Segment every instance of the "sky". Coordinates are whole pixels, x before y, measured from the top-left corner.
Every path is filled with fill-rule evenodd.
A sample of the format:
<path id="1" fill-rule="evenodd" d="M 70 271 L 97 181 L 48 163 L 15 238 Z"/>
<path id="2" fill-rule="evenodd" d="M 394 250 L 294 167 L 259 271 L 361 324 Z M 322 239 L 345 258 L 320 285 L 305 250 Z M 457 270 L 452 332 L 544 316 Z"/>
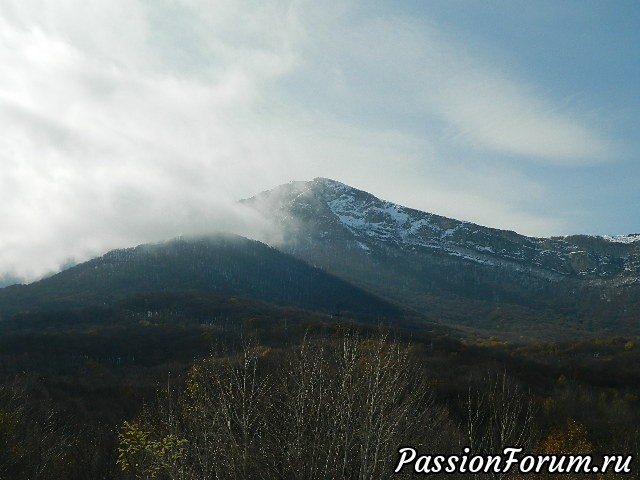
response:
<path id="1" fill-rule="evenodd" d="M 399 204 L 438 214 L 534 236 L 575 234 L 620 234 L 640 232 L 640 3 L 635 0 L 608 2 L 585 0 L 387 0 L 340 1 L 144 0 L 3 0 L 0 4 L 0 277 L 31 281 L 108 250 L 186 235 L 223 230 L 260 238 L 268 228 L 260 219 L 235 207 L 235 201 L 290 181 L 330 177 Z"/>

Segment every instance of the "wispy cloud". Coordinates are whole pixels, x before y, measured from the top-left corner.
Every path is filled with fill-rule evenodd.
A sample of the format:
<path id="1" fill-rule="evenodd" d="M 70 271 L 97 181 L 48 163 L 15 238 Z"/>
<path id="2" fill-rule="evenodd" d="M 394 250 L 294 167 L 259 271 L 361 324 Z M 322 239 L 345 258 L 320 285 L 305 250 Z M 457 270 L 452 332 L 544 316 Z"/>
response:
<path id="1" fill-rule="evenodd" d="M 351 31 L 347 38 L 331 38 L 329 44 L 334 51 L 345 50 L 338 57 L 342 63 L 339 67 L 342 74 L 336 83 L 342 92 L 345 88 L 345 76 L 351 79 L 353 92 L 364 91 L 369 101 L 375 102 L 393 100 L 390 108 L 405 109 L 442 123 L 446 130 L 445 140 L 463 146 L 472 151 L 495 153 L 526 161 L 560 165 L 576 165 L 606 162 L 615 156 L 616 150 L 612 143 L 598 128 L 597 120 L 575 108 L 573 112 L 567 99 L 572 93 L 551 95 L 502 67 L 494 56 L 485 54 L 466 39 L 466 43 L 436 25 L 407 18 L 386 18 L 374 17 L 349 26 Z"/>
<path id="2" fill-rule="evenodd" d="M 453 79 L 438 89 L 438 94 L 430 99 L 435 111 L 449 123 L 453 140 L 463 142 L 472 148 L 483 149 L 501 154 L 522 157 L 530 161 L 570 166 L 611 161 L 615 148 L 595 128 L 584 125 L 580 117 L 560 109 L 541 96 L 531 92 L 510 80 L 485 71 L 462 71 L 459 79 Z"/>

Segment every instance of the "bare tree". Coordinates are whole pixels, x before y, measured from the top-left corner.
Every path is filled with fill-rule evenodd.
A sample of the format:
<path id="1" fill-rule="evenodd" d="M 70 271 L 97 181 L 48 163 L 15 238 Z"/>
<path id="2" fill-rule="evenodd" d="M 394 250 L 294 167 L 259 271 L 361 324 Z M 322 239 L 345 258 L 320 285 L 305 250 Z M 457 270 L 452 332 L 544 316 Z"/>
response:
<path id="1" fill-rule="evenodd" d="M 389 478 L 394 469 L 399 446 L 409 444 L 434 451 L 442 445 L 448 419 L 445 410 L 433 403 L 427 383 L 409 356 L 409 346 L 389 339 L 384 335 L 362 339 L 353 331 L 338 338 L 304 339 L 300 346 L 276 359 L 269 359 L 267 350 L 251 344 L 237 355 L 212 358 L 194 365 L 189 373 L 184 390 L 175 396 L 169 387 L 160 405 L 146 412 L 137 428 L 142 433 L 121 438 L 121 464 L 126 468 L 143 465 L 141 478 L 203 479 L 372 479 Z M 127 449 L 127 442 L 137 446 Z"/>
<path id="2" fill-rule="evenodd" d="M 67 468 L 69 454 L 73 451 L 76 442 L 72 433 L 62 421 L 58 413 L 47 406 L 40 406 L 31 401 L 24 386 L 17 381 L 0 386 L 0 479 L 11 478 L 50 479 L 58 478 Z"/>
<path id="3" fill-rule="evenodd" d="M 445 411 L 433 403 L 427 383 L 410 359 L 408 346 L 392 340 L 381 334 L 374 338 L 362 339 L 354 332 L 348 332 L 338 340 L 330 342 L 315 342 L 305 339 L 296 357 L 290 360 L 290 368 L 285 377 L 281 424 L 287 461 L 280 478 L 357 479 L 386 478 L 395 467 L 398 446 L 409 443 L 428 448 L 437 444 L 448 430 L 443 427 L 447 420 Z"/>
<path id="4" fill-rule="evenodd" d="M 466 421 L 466 431 L 470 449 L 474 455 L 497 455 L 502 453 L 504 448 L 509 447 L 522 448 L 526 450 L 532 445 L 535 437 L 534 426 L 534 404 L 530 395 L 516 383 L 504 371 L 499 374 L 489 374 L 484 377 L 479 385 L 469 388 L 466 403 L 467 416 Z M 491 473 L 492 478 L 502 479 L 508 476 L 502 473 Z"/>
<path id="5" fill-rule="evenodd" d="M 270 398 L 266 378 L 258 378 L 257 363 L 260 349 L 250 344 L 236 356 L 214 357 L 194 364 L 188 374 L 184 390 L 176 393 L 168 386 L 157 405 L 147 409 L 135 425 L 128 423 L 120 434 L 121 454 L 119 461 L 123 469 L 135 471 L 135 464 L 141 464 L 144 475 L 153 474 L 148 478 L 164 478 L 198 480 L 213 479 L 241 479 L 252 478 L 264 451 L 261 441 L 266 428 L 264 415 L 270 410 L 267 403 Z M 133 459 L 132 452 L 136 454 L 144 453 L 143 458 Z M 136 436 L 131 434 L 132 430 L 141 432 Z"/>

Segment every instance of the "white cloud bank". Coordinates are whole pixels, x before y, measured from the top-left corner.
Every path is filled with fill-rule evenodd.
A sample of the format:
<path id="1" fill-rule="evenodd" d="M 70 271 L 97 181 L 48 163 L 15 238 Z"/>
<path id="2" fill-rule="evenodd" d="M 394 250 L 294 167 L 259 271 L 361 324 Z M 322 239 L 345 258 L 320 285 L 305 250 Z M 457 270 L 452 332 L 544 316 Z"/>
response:
<path id="1" fill-rule="evenodd" d="M 482 151 L 563 166 L 606 160 L 612 151 L 604 137 L 568 112 L 555 111 L 547 101 L 496 68 L 470 56 L 434 27 L 405 19 L 367 17 L 366 4 L 347 7 L 323 2 L 150 1 L 140 0 L 55 1 L 9 0 L 0 5 L 0 270 L 30 280 L 57 269 L 69 260 L 82 260 L 106 250 L 186 234 L 225 229 L 256 237 L 266 233 L 257 219 L 232 207 L 235 200 L 290 180 L 328 176 L 412 206 L 530 233 L 554 233 L 562 220 L 547 213 L 527 211 L 528 205 L 513 200 L 527 194 L 536 201 L 545 197 L 544 188 L 512 171 L 476 163 Z M 461 152 L 469 161 L 452 159 Z"/>

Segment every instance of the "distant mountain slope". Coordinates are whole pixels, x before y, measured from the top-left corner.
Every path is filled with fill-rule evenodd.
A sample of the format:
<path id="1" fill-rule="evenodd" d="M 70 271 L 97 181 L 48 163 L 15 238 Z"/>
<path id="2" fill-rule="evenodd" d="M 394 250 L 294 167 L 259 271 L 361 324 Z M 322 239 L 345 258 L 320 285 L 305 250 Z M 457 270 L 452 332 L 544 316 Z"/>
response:
<path id="1" fill-rule="evenodd" d="M 333 180 L 318 178 L 309 182 L 291 182 L 242 201 L 268 217 L 284 232 L 282 242 L 277 247 L 373 292 L 428 312 L 434 308 L 434 296 L 472 299 L 483 302 L 505 302 L 538 310 L 550 307 L 577 315 L 595 300 L 630 294 L 636 299 L 640 284 L 640 235 L 601 237 L 581 235 L 551 238 L 525 237 L 514 232 L 489 228 L 412 209 L 379 199 L 368 193 Z"/>
<path id="2" fill-rule="evenodd" d="M 20 311 L 82 307 L 97 304 L 107 304 L 142 293 L 177 291 L 194 291 L 215 292 L 254 298 L 270 302 L 322 310 L 333 313 L 339 309 L 352 314 L 379 317 L 401 315 L 398 308 L 335 277 L 259 242 L 236 236 L 219 234 L 214 236 L 192 239 L 177 239 L 163 243 L 143 245 L 133 248 L 111 251 L 103 256 L 73 267 L 58 274 L 30 285 L 11 286 L 0 290 L 0 314 L 8 315 Z"/>

